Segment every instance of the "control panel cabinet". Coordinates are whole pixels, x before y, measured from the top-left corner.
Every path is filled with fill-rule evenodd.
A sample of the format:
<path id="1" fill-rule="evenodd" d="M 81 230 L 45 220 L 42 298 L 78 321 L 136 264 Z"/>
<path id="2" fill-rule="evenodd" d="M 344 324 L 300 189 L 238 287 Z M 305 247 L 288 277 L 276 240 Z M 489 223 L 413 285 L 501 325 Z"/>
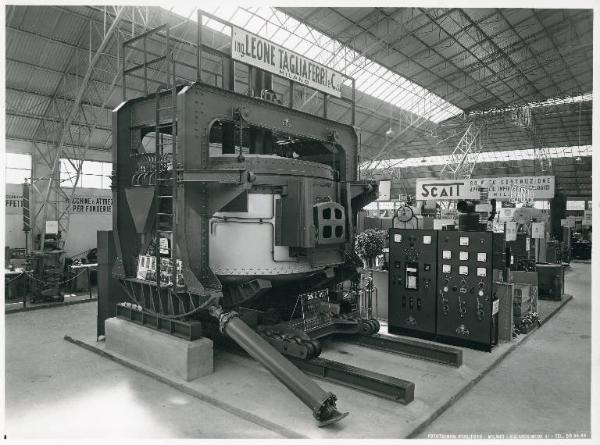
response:
<path id="1" fill-rule="evenodd" d="M 489 351 L 497 342 L 497 315 L 499 302 L 493 294 L 494 268 L 504 268 L 504 243 L 502 237 L 490 232 L 442 231 L 438 238 L 438 252 L 437 339 L 449 343 Z"/>
<path id="2" fill-rule="evenodd" d="M 408 229 L 389 229 L 389 290 L 388 313 L 389 331 L 393 333 L 431 339 L 435 336 L 436 328 L 436 291 L 438 231 L 432 230 Z"/>

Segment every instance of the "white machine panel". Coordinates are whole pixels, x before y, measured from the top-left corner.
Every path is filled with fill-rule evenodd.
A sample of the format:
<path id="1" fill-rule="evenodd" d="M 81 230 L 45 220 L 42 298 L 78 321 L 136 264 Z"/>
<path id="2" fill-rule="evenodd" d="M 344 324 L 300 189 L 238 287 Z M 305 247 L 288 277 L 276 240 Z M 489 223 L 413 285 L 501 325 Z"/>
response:
<path id="1" fill-rule="evenodd" d="M 289 248 L 284 246 L 274 246 L 274 226 L 275 222 L 274 207 L 274 200 L 281 198 L 277 195 L 265 194 L 248 194 L 248 212 L 218 212 L 214 216 L 225 217 L 236 217 L 236 222 L 225 221 L 221 219 L 214 218 L 210 220 L 211 227 L 209 239 L 210 256 L 209 265 L 216 275 L 230 276 L 247 275 L 282 275 L 309 272 L 323 269 L 323 267 L 312 267 L 307 260 L 300 258 L 293 258 L 289 256 Z"/>

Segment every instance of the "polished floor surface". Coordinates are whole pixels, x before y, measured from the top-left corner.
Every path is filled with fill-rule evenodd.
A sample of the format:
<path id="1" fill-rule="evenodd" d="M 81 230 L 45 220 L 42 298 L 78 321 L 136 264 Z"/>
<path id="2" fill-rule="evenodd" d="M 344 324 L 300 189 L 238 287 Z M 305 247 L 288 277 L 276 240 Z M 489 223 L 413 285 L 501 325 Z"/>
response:
<path id="1" fill-rule="evenodd" d="M 90 339 L 95 331 L 96 302 L 6 315 L 6 433 L 8 437 L 88 437 L 275 438 L 277 433 L 186 394 L 135 371 L 65 341 L 63 335 Z M 514 350 L 495 368 L 424 430 L 420 437 L 438 434 L 534 433 L 541 432 L 563 433 L 588 432 L 590 427 L 589 397 L 591 334 L 590 264 L 574 264 L 567 276 L 566 291 L 575 297 L 561 311 Z M 395 437 L 396 424 L 383 425 L 376 419 L 380 416 L 373 404 L 371 412 L 356 413 L 355 421 L 372 418 L 373 431 L 363 431 L 362 437 Z M 277 399 L 281 388 L 265 387 L 264 397 Z M 352 359 L 352 347 L 339 352 Z M 422 361 L 415 361 L 415 369 L 422 373 Z M 417 410 L 421 399 L 415 405 L 398 409 Z M 241 395 L 250 382 L 244 382 L 238 391 Z M 362 397 L 356 403 L 364 402 L 368 397 Z M 306 411 L 297 413 L 304 418 Z"/>

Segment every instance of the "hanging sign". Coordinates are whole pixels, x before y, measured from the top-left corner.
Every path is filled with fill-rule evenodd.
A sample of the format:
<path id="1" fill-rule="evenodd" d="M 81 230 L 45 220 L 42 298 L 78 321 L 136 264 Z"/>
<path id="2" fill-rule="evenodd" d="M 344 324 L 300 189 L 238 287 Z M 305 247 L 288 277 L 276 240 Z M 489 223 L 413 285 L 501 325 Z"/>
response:
<path id="1" fill-rule="evenodd" d="M 499 214 L 498 218 L 500 222 L 510 221 L 512 220 L 515 213 L 516 208 L 502 208 L 499 213 Z"/>
<path id="2" fill-rule="evenodd" d="M 561 226 L 568 228 L 574 228 L 575 226 L 575 221 L 576 220 L 567 218 L 565 219 L 561 219 Z"/>
<path id="3" fill-rule="evenodd" d="M 510 200 L 516 186 L 532 189 L 532 199 L 553 199 L 555 189 L 555 176 L 516 176 L 512 177 L 480 178 L 451 180 L 429 179 L 416 179 L 416 200 L 435 200 L 439 201 L 450 200 L 480 200 L 480 188 L 488 188 L 488 199 Z"/>
<path id="4" fill-rule="evenodd" d="M 592 224 L 592 210 L 585 210 L 584 213 L 582 221 L 582 225 L 585 226 L 591 226 Z"/>
<path id="5" fill-rule="evenodd" d="M 505 227 L 505 233 L 506 241 L 515 241 L 517 238 L 517 226 L 516 222 L 512 221 L 507 221 Z"/>
<path id="6" fill-rule="evenodd" d="M 474 199 L 479 199 L 479 192 L 469 193 L 466 180 L 449 180 L 427 179 L 417 179 L 416 184 L 416 200 L 434 200 L 438 201 L 451 200 Z"/>
<path id="7" fill-rule="evenodd" d="M 379 182 L 378 191 L 378 196 L 377 201 L 388 201 L 390 200 L 391 190 L 391 180 L 382 180 Z"/>
<path id="8" fill-rule="evenodd" d="M 442 208 L 444 209 L 440 209 L 440 219 L 451 219 L 453 220 L 457 218 L 458 213 L 456 209 L 446 209 Z"/>
<path id="9" fill-rule="evenodd" d="M 48 234 L 58 234 L 59 230 L 59 226 L 58 221 L 54 220 L 47 220 L 45 226 L 45 233 Z"/>
<path id="10" fill-rule="evenodd" d="M 533 222 L 531 226 L 532 234 L 532 238 L 542 239 L 545 238 L 545 226 L 544 222 Z"/>
<path id="11" fill-rule="evenodd" d="M 231 55 L 233 59 L 256 67 L 331 95 L 337 97 L 341 97 L 341 87 L 343 79 L 343 74 L 278 45 L 248 31 L 232 26 L 232 36 Z"/>

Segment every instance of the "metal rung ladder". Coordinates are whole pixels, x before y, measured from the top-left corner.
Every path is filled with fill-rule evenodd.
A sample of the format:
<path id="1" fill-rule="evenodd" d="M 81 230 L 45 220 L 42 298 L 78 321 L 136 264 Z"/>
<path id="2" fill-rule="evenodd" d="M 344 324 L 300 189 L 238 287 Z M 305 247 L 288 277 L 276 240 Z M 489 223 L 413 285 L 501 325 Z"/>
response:
<path id="1" fill-rule="evenodd" d="M 155 96 L 155 189 L 155 233 L 156 243 L 155 247 L 156 265 L 156 285 L 160 288 L 161 274 L 161 238 L 165 238 L 169 241 L 167 248 L 171 264 L 171 281 L 174 287 L 178 286 L 177 273 L 176 234 L 177 167 L 177 121 L 177 95 L 174 56 L 169 35 L 168 27 L 166 33 L 166 61 L 165 82 L 157 88 Z M 170 129 L 170 138 L 165 135 L 167 129 Z M 170 148 L 170 163 L 168 154 L 167 148 Z"/>

